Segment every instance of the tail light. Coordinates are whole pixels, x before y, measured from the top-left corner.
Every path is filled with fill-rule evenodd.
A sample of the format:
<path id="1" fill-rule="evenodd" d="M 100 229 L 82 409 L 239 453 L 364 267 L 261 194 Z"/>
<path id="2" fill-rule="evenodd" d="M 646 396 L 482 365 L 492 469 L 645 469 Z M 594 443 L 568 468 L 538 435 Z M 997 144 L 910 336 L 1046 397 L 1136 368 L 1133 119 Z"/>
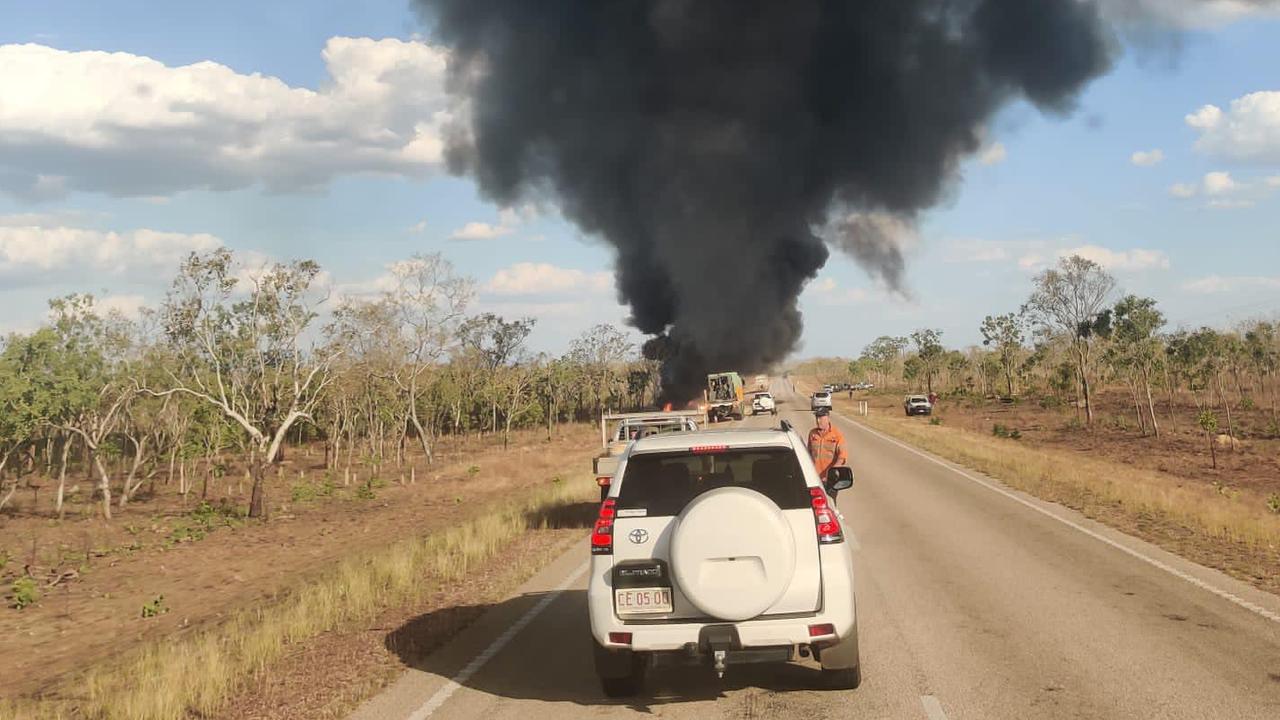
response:
<path id="1" fill-rule="evenodd" d="M 812 504 L 819 544 L 834 544 L 844 542 L 843 534 L 836 512 L 830 507 L 828 498 L 823 489 L 815 487 L 810 489 Z"/>
<path id="2" fill-rule="evenodd" d="M 626 645 L 632 645 L 633 634 L 629 632 L 612 632 L 607 635 L 610 643 Z"/>
<path id="3" fill-rule="evenodd" d="M 613 530 L 616 500 L 612 498 L 608 498 L 601 503 L 597 519 L 594 525 L 591 540 L 591 551 L 593 555 L 611 555 L 613 551 Z"/>
<path id="4" fill-rule="evenodd" d="M 600 487 L 609 487 L 611 483 L 611 477 L 607 476 L 601 476 L 596 478 L 597 485 Z"/>

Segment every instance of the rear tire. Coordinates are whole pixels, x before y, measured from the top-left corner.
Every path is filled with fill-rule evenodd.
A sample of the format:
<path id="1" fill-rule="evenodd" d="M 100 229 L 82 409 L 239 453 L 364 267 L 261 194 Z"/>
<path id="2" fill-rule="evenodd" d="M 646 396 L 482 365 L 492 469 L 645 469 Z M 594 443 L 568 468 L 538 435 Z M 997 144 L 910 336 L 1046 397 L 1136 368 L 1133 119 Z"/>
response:
<path id="1" fill-rule="evenodd" d="M 635 696 L 642 690 L 646 673 L 647 659 L 645 655 L 628 650 L 609 650 L 595 643 L 595 665 L 604 695 L 610 698 L 623 698 Z"/>
<path id="2" fill-rule="evenodd" d="M 862 678 L 860 665 L 850 669 L 831 670 L 823 669 L 821 675 L 823 688 L 831 690 L 849 690 L 856 689 L 860 686 Z"/>

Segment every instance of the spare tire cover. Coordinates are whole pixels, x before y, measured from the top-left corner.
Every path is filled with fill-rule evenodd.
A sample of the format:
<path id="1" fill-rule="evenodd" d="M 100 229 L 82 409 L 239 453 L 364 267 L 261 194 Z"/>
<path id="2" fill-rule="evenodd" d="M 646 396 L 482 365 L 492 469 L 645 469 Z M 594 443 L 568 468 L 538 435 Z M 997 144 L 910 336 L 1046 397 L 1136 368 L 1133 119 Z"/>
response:
<path id="1" fill-rule="evenodd" d="M 791 529 L 778 506 L 763 494 L 742 487 L 726 487 L 704 493 L 689 503 L 677 518 L 672 536 L 670 558 L 674 578 L 686 598 L 701 611 L 717 619 L 739 621 L 754 618 L 775 604 L 789 587 L 795 570 L 796 551 Z"/>

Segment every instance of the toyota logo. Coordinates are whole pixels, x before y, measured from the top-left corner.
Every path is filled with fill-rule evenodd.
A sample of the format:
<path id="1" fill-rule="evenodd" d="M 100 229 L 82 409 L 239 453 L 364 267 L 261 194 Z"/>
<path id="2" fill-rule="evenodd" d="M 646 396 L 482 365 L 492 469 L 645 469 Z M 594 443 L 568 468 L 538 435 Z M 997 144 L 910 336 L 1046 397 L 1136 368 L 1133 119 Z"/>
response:
<path id="1" fill-rule="evenodd" d="M 640 528 L 638 528 L 631 531 L 628 535 L 628 539 L 634 544 L 643 544 L 647 542 L 649 538 L 649 534 L 647 530 Z"/>

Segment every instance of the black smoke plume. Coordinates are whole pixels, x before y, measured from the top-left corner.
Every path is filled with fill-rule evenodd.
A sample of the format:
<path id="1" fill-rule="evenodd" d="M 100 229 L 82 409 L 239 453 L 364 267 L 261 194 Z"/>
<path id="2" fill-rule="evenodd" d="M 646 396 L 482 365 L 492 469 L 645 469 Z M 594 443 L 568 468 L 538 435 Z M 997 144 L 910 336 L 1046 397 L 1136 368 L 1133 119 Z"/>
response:
<path id="1" fill-rule="evenodd" d="M 834 228 L 847 234 L 838 240 L 871 275 L 901 289 L 905 270 L 901 251 L 878 226 L 837 220 L 858 212 L 888 214 L 909 225 L 919 211 L 935 203 L 954 177 L 959 159 L 978 149 L 983 126 L 1003 104 L 1023 97 L 1048 112 L 1066 112 L 1085 83 L 1108 68 L 1110 39 L 1093 1 L 1076 0 L 417 0 L 438 41 L 451 49 L 451 90 L 466 101 L 445 150 L 452 172 L 473 174 L 485 194 L 501 204 L 548 198 L 585 232 L 604 239 L 617 249 L 617 285 L 636 329 L 661 338 L 647 349 L 665 357 L 665 391 L 674 400 L 695 397 L 707 372 L 733 369 L 748 373 L 766 370 L 795 347 L 803 328 L 796 298 L 829 257 L 820 232 Z M 816 330 L 844 334 L 847 326 Z"/>

